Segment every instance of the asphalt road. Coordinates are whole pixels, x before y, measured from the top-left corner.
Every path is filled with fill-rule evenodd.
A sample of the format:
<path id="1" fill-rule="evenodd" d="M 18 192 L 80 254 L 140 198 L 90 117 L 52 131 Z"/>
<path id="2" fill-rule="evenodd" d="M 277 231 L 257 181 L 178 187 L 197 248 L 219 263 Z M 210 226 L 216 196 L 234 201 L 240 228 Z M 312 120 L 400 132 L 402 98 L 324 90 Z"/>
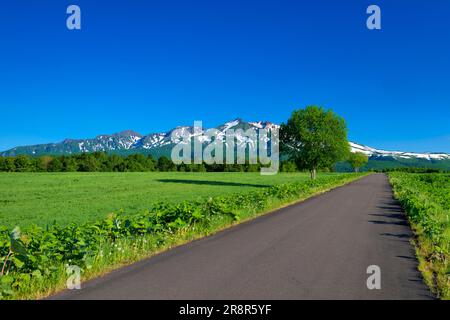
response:
<path id="1" fill-rule="evenodd" d="M 375 174 L 303 202 L 285 208 L 214 235 L 171 250 L 83 284 L 81 290 L 68 290 L 54 297 L 58 299 L 428 299 L 432 298 L 417 269 L 417 262 L 410 241 L 412 235 L 400 205 L 392 198 L 392 192 L 385 175 Z M 371 265 L 379 265 L 381 273 L 381 289 L 368 290 L 366 282 L 368 277 L 367 267 Z"/>

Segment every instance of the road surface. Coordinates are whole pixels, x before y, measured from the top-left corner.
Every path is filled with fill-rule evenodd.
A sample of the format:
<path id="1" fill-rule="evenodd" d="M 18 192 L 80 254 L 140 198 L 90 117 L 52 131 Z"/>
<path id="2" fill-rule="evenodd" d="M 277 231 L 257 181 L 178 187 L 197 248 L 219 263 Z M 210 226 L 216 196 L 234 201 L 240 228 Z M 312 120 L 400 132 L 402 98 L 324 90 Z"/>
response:
<path id="1" fill-rule="evenodd" d="M 111 273 L 105 276 L 83 284 L 81 290 L 67 290 L 51 298 L 62 299 L 428 299 L 432 298 L 417 269 L 417 262 L 410 241 L 412 235 L 401 207 L 393 198 L 391 188 L 385 175 L 374 174 L 347 185 L 237 226 L 214 235 L 171 250 Z M 381 289 L 367 289 L 367 268 L 371 265 L 379 266 Z"/>

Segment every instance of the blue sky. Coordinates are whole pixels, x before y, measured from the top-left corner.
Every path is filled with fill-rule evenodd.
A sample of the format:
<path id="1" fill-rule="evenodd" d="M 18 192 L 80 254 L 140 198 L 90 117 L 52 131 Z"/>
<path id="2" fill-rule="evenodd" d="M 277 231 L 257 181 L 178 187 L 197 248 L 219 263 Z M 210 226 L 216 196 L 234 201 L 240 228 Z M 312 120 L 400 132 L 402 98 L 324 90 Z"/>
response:
<path id="1" fill-rule="evenodd" d="M 199 1 L 89 0 L 13 0 L 0 4 L 0 150 L 22 145 L 61 141 L 65 138 L 84 138 L 131 129 L 144 134 L 168 130 L 178 125 L 190 125 L 195 120 L 203 120 L 205 126 L 215 126 L 237 117 L 250 121 L 265 120 L 280 123 L 288 118 L 293 109 L 315 104 L 330 108 L 347 120 L 350 140 L 380 148 L 413 151 L 450 151 L 450 21 L 448 17 L 450 2 L 446 0 L 346 1 L 318 0 L 312 1 L 256 0 Z M 71 4 L 79 5 L 82 12 L 82 31 L 69 31 L 66 27 L 66 8 Z M 366 7 L 371 4 L 380 5 L 382 12 L 382 30 L 369 31 L 366 27 Z"/>

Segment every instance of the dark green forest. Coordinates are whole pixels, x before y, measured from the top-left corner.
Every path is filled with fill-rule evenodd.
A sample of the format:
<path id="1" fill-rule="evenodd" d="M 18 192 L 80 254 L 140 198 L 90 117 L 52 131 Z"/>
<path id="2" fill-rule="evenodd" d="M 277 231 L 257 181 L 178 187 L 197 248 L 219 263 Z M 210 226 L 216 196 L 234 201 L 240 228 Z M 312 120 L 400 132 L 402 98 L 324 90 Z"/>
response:
<path id="1" fill-rule="evenodd" d="M 151 155 L 135 154 L 124 156 L 113 154 L 109 154 L 102 152 L 95 152 L 93 153 L 86 153 L 67 156 L 50 156 L 32 157 L 24 155 L 20 155 L 15 157 L 0 157 L 0 172 L 135 172 L 160 171 L 165 172 L 169 171 L 192 172 L 259 172 L 261 167 L 259 164 L 214 164 L 210 165 L 205 163 L 199 164 L 185 164 L 175 165 L 169 158 L 162 156 L 155 160 Z M 298 170 L 295 164 L 287 161 L 281 161 L 280 171 L 287 172 L 294 172 Z"/>
<path id="2" fill-rule="evenodd" d="M 186 164 L 176 165 L 167 156 L 161 156 L 156 159 L 151 155 L 136 154 L 126 155 L 110 154 L 103 152 L 77 154 L 68 156 L 46 156 L 34 157 L 23 155 L 12 157 L 0 157 L 0 172 L 133 172 L 160 171 L 165 172 L 169 171 L 192 172 L 260 172 L 261 164 L 217 164 L 209 165 L 205 163 L 199 164 Z M 362 171 L 388 172 L 392 171 L 415 172 L 448 172 L 450 167 L 450 161 L 429 161 L 405 160 L 401 162 L 395 159 L 382 158 L 384 159 L 370 158 L 368 164 L 361 168 Z M 346 161 L 336 163 L 330 168 L 321 168 L 320 171 L 353 172 L 352 166 Z M 287 160 L 281 160 L 280 167 L 280 172 L 292 172 L 299 171 L 295 163 Z"/>

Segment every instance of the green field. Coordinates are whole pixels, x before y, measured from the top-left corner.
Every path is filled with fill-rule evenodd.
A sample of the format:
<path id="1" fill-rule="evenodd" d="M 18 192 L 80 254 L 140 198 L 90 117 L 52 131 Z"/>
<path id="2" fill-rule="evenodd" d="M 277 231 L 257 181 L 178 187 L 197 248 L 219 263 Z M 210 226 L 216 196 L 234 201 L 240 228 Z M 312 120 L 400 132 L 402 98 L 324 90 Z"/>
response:
<path id="1" fill-rule="evenodd" d="M 298 173 L 284 173 L 271 176 L 263 176 L 258 173 L 193 173 L 171 172 L 148 172 L 144 173 L 0 173 L 0 225 L 11 227 L 16 225 L 25 226 L 33 223 L 42 226 L 55 222 L 59 224 L 80 223 L 95 220 L 106 217 L 109 213 L 123 210 L 128 213 L 141 212 L 156 202 L 162 201 L 176 203 L 186 200 L 195 200 L 212 196 L 255 190 L 278 184 L 308 180 L 310 174 Z"/>

